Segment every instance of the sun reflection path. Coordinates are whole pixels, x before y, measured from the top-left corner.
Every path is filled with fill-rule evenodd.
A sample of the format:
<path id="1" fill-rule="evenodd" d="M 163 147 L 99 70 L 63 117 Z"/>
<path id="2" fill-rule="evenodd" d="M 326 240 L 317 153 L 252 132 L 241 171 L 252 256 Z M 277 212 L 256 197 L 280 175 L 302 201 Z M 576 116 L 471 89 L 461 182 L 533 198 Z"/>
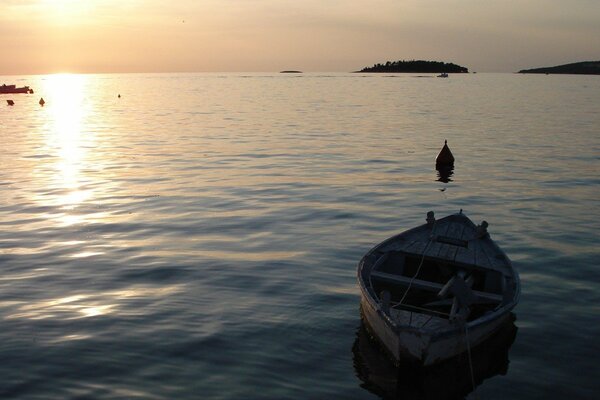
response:
<path id="1" fill-rule="evenodd" d="M 40 166 L 38 178 L 45 182 L 47 186 L 38 200 L 66 211 L 60 218 L 60 223 L 66 226 L 81 222 L 81 216 L 68 215 L 68 211 L 74 209 L 80 204 L 93 197 L 92 189 L 83 189 L 85 181 L 82 171 L 85 167 L 89 149 L 93 148 L 95 139 L 94 132 L 86 130 L 86 122 L 92 110 L 90 103 L 86 101 L 86 93 L 89 89 L 89 77 L 84 75 L 62 74 L 48 76 L 43 82 L 42 90 L 46 98 L 46 104 L 43 111 L 47 114 L 47 120 L 45 132 L 45 142 L 46 152 L 55 156 L 48 159 L 48 163 L 53 164 Z"/>
<path id="2" fill-rule="evenodd" d="M 75 204 L 82 201 L 85 196 L 78 194 L 77 189 L 79 185 L 81 164 L 85 156 L 85 148 L 82 144 L 82 122 L 85 116 L 86 110 L 83 103 L 85 86 L 86 86 L 85 77 L 78 75 L 53 75 L 46 83 L 45 89 L 51 93 L 51 103 L 48 107 L 52 123 L 52 129 L 48 137 L 49 141 L 48 145 L 56 148 L 60 157 L 57 166 L 66 187 L 73 190 L 66 195 L 62 199 L 65 204 Z"/>

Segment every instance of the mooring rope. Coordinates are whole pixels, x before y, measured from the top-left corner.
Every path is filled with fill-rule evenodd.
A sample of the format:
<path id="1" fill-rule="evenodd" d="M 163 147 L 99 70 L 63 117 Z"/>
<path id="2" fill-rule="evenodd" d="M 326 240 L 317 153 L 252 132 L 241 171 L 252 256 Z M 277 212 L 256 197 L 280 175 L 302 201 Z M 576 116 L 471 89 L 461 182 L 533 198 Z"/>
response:
<path id="1" fill-rule="evenodd" d="M 480 399 L 479 398 L 475 390 L 475 383 L 474 372 L 471 353 L 470 342 L 468 334 L 468 327 L 466 321 L 465 321 L 464 325 L 465 331 L 465 335 L 467 351 L 468 358 L 470 370 L 470 375 L 472 387 L 472 391 L 475 396 L 476 399 Z"/>
<path id="2" fill-rule="evenodd" d="M 432 230 L 427 243 L 424 249 L 423 248 L 421 259 L 418 267 L 416 273 L 412 276 L 408 286 L 399 302 L 392 307 L 394 308 L 402 305 L 408 293 L 411 288 L 414 281 L 418 275 L 424 262 L 426 251 L 429 246 L 433 241 L 436 221 L 433 222 Z"/>

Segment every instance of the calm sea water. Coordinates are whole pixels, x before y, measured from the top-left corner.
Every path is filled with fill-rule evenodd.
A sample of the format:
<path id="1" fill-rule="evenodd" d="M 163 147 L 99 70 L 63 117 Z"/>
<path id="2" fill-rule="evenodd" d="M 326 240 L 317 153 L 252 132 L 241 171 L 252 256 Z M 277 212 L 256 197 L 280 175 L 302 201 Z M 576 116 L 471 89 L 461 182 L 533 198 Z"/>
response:
<path id="1" fill-rule="evenodd" d="M 1 77 L 1 82 L 32 86 L 34 95 L 0 95 L 0 361 L 0 397 L 4 399 L 192 399 L 373 399 L 390 395 L 385 382 L 410 398 L 425 398 L 427 390 L 403 390 L 411 383 L 396 377 L 366 381 L 359 309 L 356 264 L 368 249 L 393 234 L 424 222 L 426 212 L 433 209 L 439 217 L 462 209 L 475 221 L 488 220 L 492 236 L 511 257 L 522 278 L 522 299 L 515 311 L 518 331 L 508 354 L 508 369 L 483 381 L 469 397 L 491 399 L 593 399 L 600 387 L 600 267 L 600 206 L 600 78 L 591 76 L 542 76 L 503 74 L 452 75 L 449 79 L 395 75 L 328 74 L 130 74 L 126 75 L 62 75 Z M 439 182 L 433 161 L 446 138 L 457 160 L 451 182 Z M 425 385 L 440 385 L 440 377 L 424 376 Z"/>

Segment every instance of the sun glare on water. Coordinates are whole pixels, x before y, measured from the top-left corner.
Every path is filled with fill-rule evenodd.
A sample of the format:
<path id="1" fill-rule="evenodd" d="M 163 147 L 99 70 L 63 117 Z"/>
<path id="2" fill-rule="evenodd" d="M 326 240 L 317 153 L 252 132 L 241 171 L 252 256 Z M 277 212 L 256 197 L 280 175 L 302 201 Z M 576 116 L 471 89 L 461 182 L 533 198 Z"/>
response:
<path id="1" fill-rule="evenodd" d="M 51 98 L 47 99 L 47 108 L 50 112 L 51 132 L 49 139 L 53 142 L 49 144 L 57 149 L 61 160 L 61 169 L 65 182 L 74 182 L 78 173 L 78 166 L 84 155 L 85 150 L 82 144 L 83 139 L 82 124 L 86 111 L 84 103 L 85 76 L 66 74 L 51 75 L 45 85 L 45 92 L 50 93 Z"/>
<path id="2" fill-rule="evenodd" d="M 94 141 L 93 133 L 85 131 L 85 121 L 90 111 L 85 98 L 87 79 L 86 75 L 58 74 L 48 76 L 44 83 L 43 92 L 47 94 L 44 111 L 48 113 L 48 118 L 46 130 L 46 146 L 49 153 L 56 154 L 55 163 L 51 168 L 57 174 L 51 178 L 53 186 L 62 188 L 61 195 L 54 199 L 54 203 L 61 206 L 64 210 L 72 209 L 92 195 L 91 191 L 82 189 L 83 180 L 82 171 L 90 144 Z M 66 219 L 62 222 L 69 224 L 76 222 Z"/>

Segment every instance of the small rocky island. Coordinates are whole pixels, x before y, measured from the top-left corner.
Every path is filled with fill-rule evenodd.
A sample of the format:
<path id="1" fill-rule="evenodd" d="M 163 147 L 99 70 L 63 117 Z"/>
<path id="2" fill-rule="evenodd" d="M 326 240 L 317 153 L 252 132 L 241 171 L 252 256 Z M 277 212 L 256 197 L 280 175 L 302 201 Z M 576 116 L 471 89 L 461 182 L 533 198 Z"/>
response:
<path id="1" fill-rule="evenodd" d="M 547 74 L 579 74 L 596 75 L 600 75 L 600 61 L 586 61 L 580 62 L 567 64 L 551 67 L 546 67 L 522 70 L 519 71 L 519 73 Z"/>
<path id="2" fill-rule="evenodd" d="M 451 63 L 447 63 L 435 61 L 414 60 L 408 61 L 401 60 L 403 61 L 388 61 L 384 64 L 379 63 L 375 64 L 371 67 L 366 67 L 361 70 L 355 72 L 380 73 L 459 73 L 468 73 L 468 68 Z"/>

